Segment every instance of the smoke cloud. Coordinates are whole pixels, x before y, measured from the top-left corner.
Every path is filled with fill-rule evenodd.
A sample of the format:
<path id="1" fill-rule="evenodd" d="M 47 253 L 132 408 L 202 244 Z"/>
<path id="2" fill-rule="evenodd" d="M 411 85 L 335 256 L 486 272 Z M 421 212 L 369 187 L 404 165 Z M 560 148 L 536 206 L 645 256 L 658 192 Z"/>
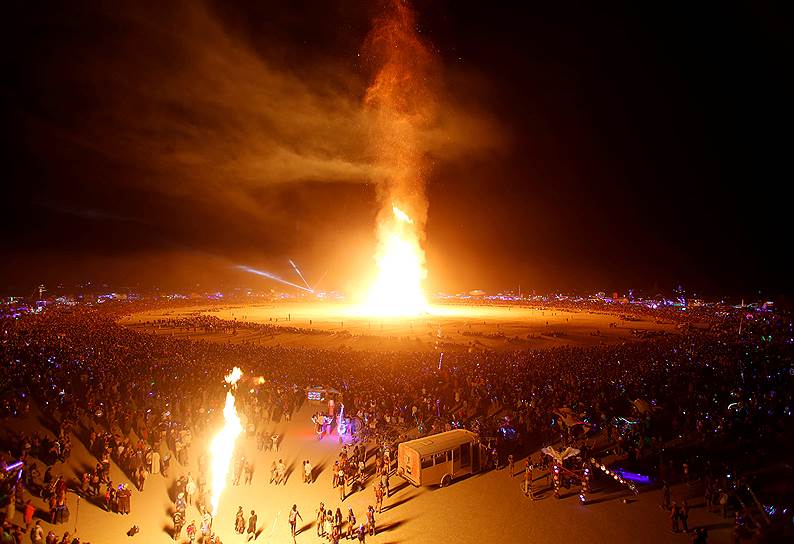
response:
<path id="1" fill-rule="evenodd" d="M 75 141 L 109 156 L 142 167 L 154 174 L 152 188 L 170 193 L 199 191 L 230 195 L 241 188 L 245 194 L 267 184 L 299 182 L 364 182 L 375 173 L 363 152 L 367 121 L 351 86 L 355 80 L 334 74 L 333 70 L 305 79 L 257 55 L 250 44 L 239 38 L 201 3 L 184 3 L 169 14 L 146 12 L 144 7 L 131 5 L 120 13 L 118 23 L 131 38 L 120 37 L 111 52 L 99 51 L 86 61 L 95 65 L 87 71 L 88 84 L 98 92 L 95 108 L 70 135 Z M 245 205 L 245 198 L 238 198 L 237 205 Z"/>
<path id="2" fill-rule="evenodd" d="M 385 161 L 383 148 L 373 157 L 369 143 L 374 134 L 382 134 L 382 116 L 370 105 L 383 102 L 382 95 L 400 91 L 388 87 L 403 84 L 398 73 L 381 73 L 377 87 L 367 90 L 366 105 L 362 105 L 362 77 L 341 59 L 337 66 L 310 67 L 307 71 L 292 70 L 260 55 L 251 44 L 201 2 L 184 2 L 165 12 L 146 3 L 133 3 L 107 16 L 120 30 L 110 47 L 85 52 L 81 70 L 74 75 L 82 89 L 93 91 L 91 111 L 66 130 L 66 136 L 78 143 L 151 172 L 154 189 L 172 193 L 201 190 L 229 193 L 237 189 L 254 190 L 262 185 L 301 182 L 368 182 L 393 176 L 389 169 L 403 169 L 398 160 Z M 462 112 L 445 112 L 444 120 L 426 107 L 427 97 L 415 86 L 403 89 L 402 113 L 415 117 L 408 121 L 414 131 L 415 151 L 448 154 L 450 144 L 460 141 L 448 133 L 467 122 Z M 418 54 L 413 61 L 417 77 L 438 79 L 439 68 L 419 42 L 397 34 L 401 29 L 391 26 L 371 35 L 364 52 L 382 59 L 391 40 L 400 40 L 400 55 Z M 394 139 L 382 144 L 393 148 L 400 156 L 402 148 Z M 412 16 L 403 7 L 402 17 Z"/>
<path id="3" fill-rule="evenodd" d="M 300 221 L 300 246 L 317 245 L 317 240 L 306 241 L 307 232 L 324 230 L 342 212 L 326 213 L 323 208 L 333 208 L 333 185 L 349 196 L 356 186 L 370 184 L 380 196 L 392 180 L 400 180 L 400 196 L 423 231 L 427 208 L 423 185 L 428 176 L 423 166 L 435 158 L 449 161 L 501 145 L 498 129 L 489 119 L 444 101 L 442 83 L 443 66 L 426 51 L 423 44 L 384 27 L 380 18 L 363 46 L 371 12 L 354 14 L 361 22 L 349 38 L 352 48 L 336 37 L 345 34 L 346 28 L 328 29 L 329 45 L 313 44 L 323 53 L 304 60 L 300 35 L 262 36 L 229 15 L 227 4 L 180 1 L 165 4 L 151 2 L 91 3 L 48 16 L 59 26 L 59 37 L 31 54 L 37 67 L 24 67 L 33 88 L 24 122 L 31 151 L 57 172 L 59 162 L 70 167 L 72 179 L 80 179 L 79 195 L 73 188 L 43 187 L 48 199 L 33 198 L 38 202 L 56 202 L 54 208 L 96 218 L 124 217 L 163 228 L 163 238 L 171 236 L 175 245 L 216 251 L 224 236 L 209 236 L 210 245 L 188 235 L 196 228 L 191 216 L 233 237 L 252 229 L 271 237 L 259 248 L 292 246 L 297 242 L 273 231 Z M 374 87 L 367 89 L 373 70 L 382 65 L 397 66 L 388 59 L 389 40 L 401 41 L 401 55 L 417 54 L 410 72 L 432 84 L 421 89 L 416 85 L 399 90 L 404 74 L 382 71 Z M 135 194 L 136 208 L 113 198 L 115 185 L 119 195 Z M 383 96 L 402 93 L 399 103 L 389 103 Z M 149 216 L 138 211 L 149 202 L 155 209 Z M 423 158 L 406 169 L 406 156 Z M 401 117 L 396 126 L 386 127 L 394 113 Z M 359 193 L 359 199 L 372 198 L 371 188 Z M 311 235 L 326 240 L 337 232 Z M 405 138 L 387 136 L 395 133 L 404 130 Z M 176 203 L 183 203 L 182 209 L 167 210 Z M 278 54 L 293 47 L 297 43 L 291 55 Z"/>

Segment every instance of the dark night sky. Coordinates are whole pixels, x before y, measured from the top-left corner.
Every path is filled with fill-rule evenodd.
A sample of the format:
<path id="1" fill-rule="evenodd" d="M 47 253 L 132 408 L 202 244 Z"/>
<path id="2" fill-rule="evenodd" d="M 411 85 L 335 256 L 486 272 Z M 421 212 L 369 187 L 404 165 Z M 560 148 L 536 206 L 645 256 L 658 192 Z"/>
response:
<path id="1" fill-rule="evenodd" d="M 791 181 L 792 84 L 789 77 L 792 34 L 783 14 L 764 4 L 609 8 L 594 3 L 528 6 L 477 2 L 421 0 L 415 3 L 421 33 L 438 51 L 445 94 L 440 143 L 427 152 L 433 167 L 427 182 L 430 206 L 427 237 L 430 288 L 449 290 L 521 288 L 542 291 L 671 287 L 675 281 L 706 294 L 790 293 L 788 258 L 791 244 L 784 185 Z M 288 257 L 296 259 L 310 278 L 329 270 L 325 287 L 346 288 L 370 261 L 376 206 L 359 109 L 371 71 L 358 55 L 378 6 L 369 2 L 235 2 L 194 3 L 84 2 L 18 7 L 8 13 L 2 92 L 8 160 L 2 195 L 3 262 L 0 266 L 0 291 L 26 295 L 38 283 L 108 282 L 114 285 L 210 286 L 267 286 L 265 282 L 230 271 L 239 262 L 289 275 Z"/>

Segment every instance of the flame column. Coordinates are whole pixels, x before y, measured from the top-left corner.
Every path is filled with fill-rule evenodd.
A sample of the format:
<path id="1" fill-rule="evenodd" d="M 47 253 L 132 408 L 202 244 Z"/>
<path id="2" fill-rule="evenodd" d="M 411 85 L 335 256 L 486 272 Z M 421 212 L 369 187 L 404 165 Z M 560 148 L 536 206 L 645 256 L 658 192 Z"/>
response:
<path id="1" fill-rule="evenodd" d="M 243 430 L 241 422 L 236 410 L 234 393 L 237 384 L 243 373 L 238 367 L 234 367 L 233 371 L 224 378 L 230 387 L 226 395 L 225 405 L 223 410 L 224 426 L 215 436 L 210 445 L 211 498 L 212 516 L 215 517 L 218 511 L 220 497 L 226 485 L 237 438 Z"/>

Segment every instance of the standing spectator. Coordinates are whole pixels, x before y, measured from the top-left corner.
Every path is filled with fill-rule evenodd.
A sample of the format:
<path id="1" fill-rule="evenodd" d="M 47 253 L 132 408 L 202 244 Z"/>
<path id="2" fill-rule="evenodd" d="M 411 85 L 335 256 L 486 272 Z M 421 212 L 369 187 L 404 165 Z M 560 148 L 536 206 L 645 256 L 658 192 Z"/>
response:
<path id="1" fill-rule="evenodd" d="M 244 514 L 242 506 L 239 506 L 236 514 L 235 521 L 235 532 L 238 534 L 244 534 L 245 530 L 245 521 Z"/>
<path id="2" fill-rule="evenodd" d="M 186 511 L 186 503 L 184 493 L 180 492 L 177 496 L 175 503 L 175 507 L 177 511 L 181 512 L 183 519 Z"/>
<path id="3" fill-rule="evenodd" d="M 279 459 L 277 466 L 277 473 L 276 486 L 283 482 L 286 486 L 286 467 L 282 459 Z"/>
<path id="4" fill-rule="evenodd" d="M 660 506 L 664 511 L 669 511 L 671 506 L 671 491 L 669 486 L 666 481 L 664 481 L 662 491 L 662 503 Z"/>
<path id="5" fill-rule="evenodd" d="M 679 525 L 680 511 L 678 504 L 674 501 L 672 504 L 669 515 L 671 523 L 671 531 L 675 533 L 680 531 Z"/>
<path id="6" fill-rule="evenodd" d="M 386 498 L 389 498 L 390 494 L 390 479 L 388 471 L 384 471 L 381 476 L 381 484 L 385 491 Z"/>
<path id="7" fill-rule="evenodd" d="M 373 506 L 369 505 L 367 509 L 367 526 L 370 537 L 375 535 L 375 510 Z"/>
<path id="8" fill-rule="evenodd" d="M 688 502 L 685 497 L 681 506 L 680 515 L 683 531 L 689 533 L 688 524 L 688 518 L 689 508 Z"/>
<path id="9" fill-rule="evenodd" d="M 725 490 L 721 490 L 719 497 L 719 502 L 723 518 L 727 518 L 728 514 L 728 495 Z"/>
<path id="10" fill-rule="evenodd" d="M 131 506 L 131 491 L 127 484 L 123 484 L 117 495 L 119 505 L 118 509 L 120 514 L 129 514 Z"/>
<path id="11" fill-rule="evenodd" d="M 376 504 L 375 506 L 377 510 L 378 514 L 380 514 L 382 510 L 383 496 L 383 489 L 381 484 L 376 482 L 374 485 L 374 489 Z"/>
<path id="12" fill-rule="evenodd" d="M 159 474 L 161 469 L 161 460 L 160 455 L 158 451 L 151 448 L 148 456 L 147 454 L 149 468 L 151 475 Z"/>
<path id="13" fill-rule="evenodd" d="M 210 513 L 206 508 L 202 506 L 203 510 L 201 522 L 201 530 L 202 536 L 205 540 L 209 534 L 210 535 L 212 527 L 212 517 Z"/>
<path id="14" fill-rule="evenodd" d="M 325 535 L 330 539 L 332 534 L 334 530 L 333 518 L 333 514 L 330 509 L 326 509 L 324 515 L 325 522 L 324 523 L 324 531 Z"/>
<path id="15" fill-rule="evenodd" d="M 233 485 L 235 486 L 239 485 L 240 480 L 242 475 L 246 460 L 245 461 L 245 457 L 241 457 L 235 462 Z"/>
<path id="16" fill-rule="evenodd" d="M 188 473 L 187 482 L 185 485 L 185 489 L 186 501 L 188 505 L 194 505 L 195 495 L 197 490 L 197 486 L 190 473 Z"/>
<path id="17" fill-rule="evenodd" d="M 25 528 L 26 532 L 29 531 L 32 523 L 36 508 L 32 504 L 31 500 L 27 500 L 25 504 L 24 518 L 25 524 Z"/>
<path id="18" fill-rule="evenodd" d="M 171 456 L 167 452 L 162 458 L 160 471 L 164 478 L 168 478 L 168 469 L 169 471 Z"/>
<path id="19" fill-rule="evenodd" d="M 296 527 L 297 519 L 300 518 L 303 522 L 302 517 L 297 509 L 296 503 L 295 505 L 294 503 L 290 512 L 288 520 L 290 525 L 291 530 L 291 534 L 294 541 L 296 534 Z"/>
<path id="20" fill-rule="evenodd" d="M 106 511 L 111 512 L 116 498 L 116 492 L 113 485 L 113 481 L 109 481 L 106 485 L 106 490 L 104 496 L 104 502 Z M 52 507 L 51 510 L 55 510 Z"/>
<path id="21" fill-rule="evenodd" d="M 30 538 L 32 544 L 41 544 L 44 540 L 44 535 L 43 530 L 41 526 L 41 520 L 37 520 L 30 532 Z"/>
<path id="22" fill-rule="evenodd" d="M 90 476 L 90 483 L 91 493 L 94 497 L 100 494 L 100 479 L 98 470 L 93 470 Z"/>
<path id="23" fill-rule="evenodd" d="M 137 479 L 138 487 L 139 491 L 143 492 L 146 479 L 146 470 L 142 467 L 144 466 L 140 466 L 138 469 L 137 474 Z"/>
<path id="24" fill-rule="evenodd" d="M 254 510 L 252 510 L 248 522 L 248 526 L 247 533 L 248 537 L 247 540 L 249 540 L 256 537 L 257 516 Z"/>
<path id="25" fill-rule="evenodd" d="M 341 529 L 343 521 L 343 517 L 342 515 L 341 508 L 338 507 L 335 512 L 334 515 L 334 523 L 335 529 L 341 533 Z"/>
<path id="26" fill-rule="evenodd" d="M 253 475 L 254 471 L 252 461 L 246 460 L 244 464 L 245 485 L 251 485 L 252 483 Z"/>
<path id="27" fill-rule="evenodd" d="M 325 521 L 325 507 L 323 502 L 321 502 L 316 515 L 317 531 L 317 536 L 321 537 L 325 536 L 325 529 L 324 525 Z"/>
<path id="28" fill-rule="evenodd" d="M 91 476 L 90 472 L 84 472 L 81 477 L 80 488 L 81 495 L 83 498 L 87 498 L 89 494 L 90 482 Z"/>
<path id="29" fill-rule="evenodd" d="M 173 519 L 174 528 L 172 537 L 174 541 L 178 541 L 181 535 L 182 528 L 184 521 L 183 513 L 176 509 L 172 517 Z"/>
<path id="30" fill-rule="evenodd" d="M 356 529 L 356 523 L 357 521 L 354 513 L 352 507 L 349 507 L 349 512 L 347 518 L 348 525 L 347 532 L 347 539 L 354 539 L 354 533 Z"/>
<path id="31" fill-rule="evenodd" d="M 707 477 L 705 484 L 704 495 L 706 510 L 707 512 L 711 512 L 713 507 L 712 500 L 713 491 L 712 486 L 711 479 Z"/>
<path id="32" fill-rule="evenodd" d="M 13 494 L 9 497 L 9 501 L 6 507 L 6 511 L 5 522 L 10 523 L 8 524 L 13 524 L 16 511 L 16 501 Z"/>
<path id="33" fill-rule="evenodd" d="M 529 497 L 534 500 L 533 490 L 532 469 L 532 465 L 527 461 L 524 473 L 524 492 L 525 496 Z"/>

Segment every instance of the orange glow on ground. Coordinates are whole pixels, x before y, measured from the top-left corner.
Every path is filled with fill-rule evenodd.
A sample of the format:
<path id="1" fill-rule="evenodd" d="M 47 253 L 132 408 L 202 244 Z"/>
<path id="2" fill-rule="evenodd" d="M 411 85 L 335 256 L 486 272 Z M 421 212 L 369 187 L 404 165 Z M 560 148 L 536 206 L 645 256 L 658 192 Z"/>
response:
<path id="1" fill-rule="evenodd" d="M 613 329 L 609 323 L 619 322 L 619 308 L 615 309 L 616 314 L 521 306 L 445 304 L 429 304 L 426 313 L 415 317 L 384 316 L 378 317 L 363 315 L 361 304 L 311 301 L 293 302 L 283 301 L 257 304 L 210 304 L 145 311 L 122 319 L 121 323 L 142 331 L 223 342 L 249 342 L 260 345 L 302 346 L 326 349 L 348 348 L 367 351 L 435 351 L 440 348 L 446 351 L 465 350 L 473 346 L 495 350 L 543 349 L 566 345 L 579 346 L 621 343 L 638 340 L 631 330 L 654 330 L 676 333 L 674 323 L 659 323 L 651 319 L 625 324 Z M 152 327 L 151 322 L 161 319 L 190 317 L 199 314 L 207 315 L 230 321 L 234 320 L 272 325 L 284 330 L 272 336 L 240 327 L 234 334 L 196 332 L 192 330 Z M 293 328 L 325 332 L 321 334 L 307 334 L 289 331 Z M 601 332 L 597 337 L 592 334 L 596 329 Z"/>

